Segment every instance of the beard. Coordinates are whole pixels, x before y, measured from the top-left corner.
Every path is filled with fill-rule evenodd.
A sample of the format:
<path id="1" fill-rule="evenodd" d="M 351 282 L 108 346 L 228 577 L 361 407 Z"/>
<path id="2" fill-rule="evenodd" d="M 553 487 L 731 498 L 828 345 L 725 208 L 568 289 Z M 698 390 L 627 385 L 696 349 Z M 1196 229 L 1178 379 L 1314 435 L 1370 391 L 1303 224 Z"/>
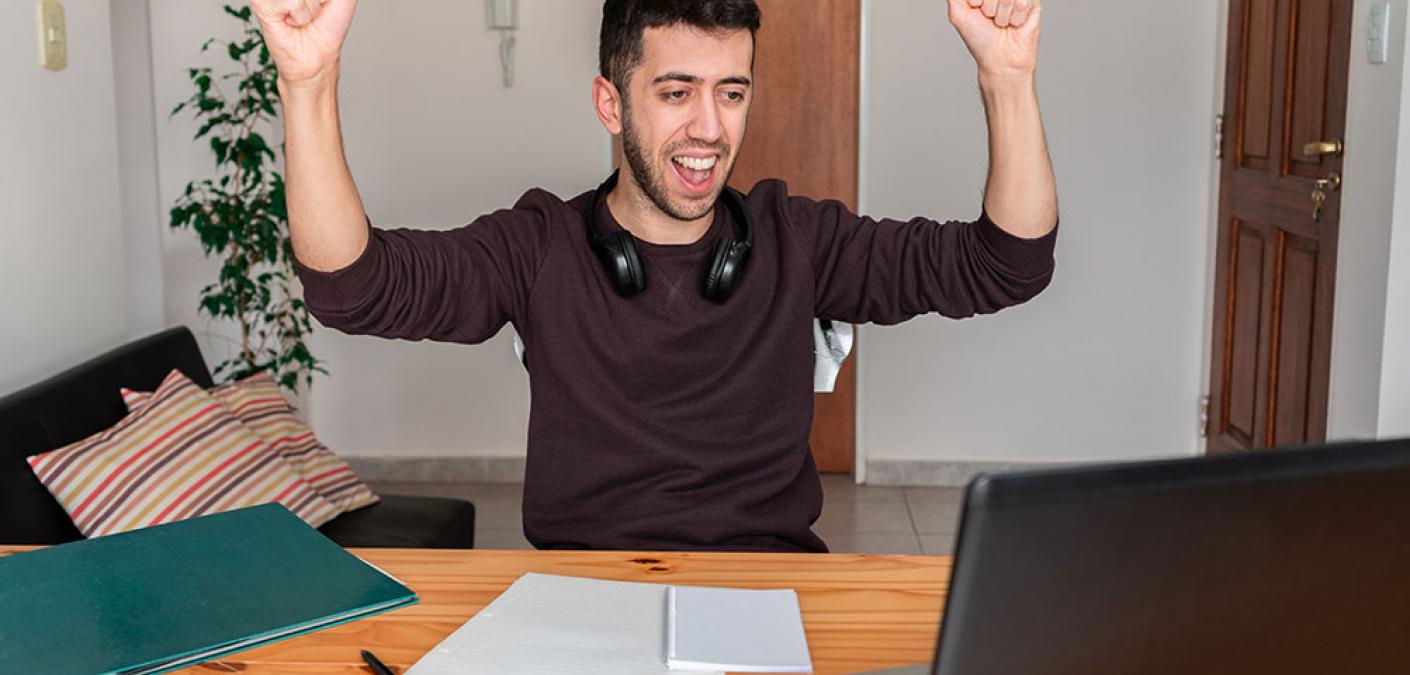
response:
<path id="1" fill-rule="evenodd" d="M 643 192 L 660 211 L 677 220 L 692 221 L 702 218 L 713 208 L 720 193 L 728 182 L 733 169 L 729 145 L 724 143 L 707 144 L 684 141 L 675 143 L 667 147 L 664 154 L 668 163 L 676 152 L 686 149 L 704 149 L 718 151 L 721 156 L 715 168 L 715 178 L 724 177 L 717 184 L 708 199 L 686 201 L 674 199 L 667 186 L 669 166 L 663 169 L 651 161 L 644 143 L 640 139 L 633 123 L 629 106 L 624 106 L 622 139 L 624 155 L 634 180 Z"/>

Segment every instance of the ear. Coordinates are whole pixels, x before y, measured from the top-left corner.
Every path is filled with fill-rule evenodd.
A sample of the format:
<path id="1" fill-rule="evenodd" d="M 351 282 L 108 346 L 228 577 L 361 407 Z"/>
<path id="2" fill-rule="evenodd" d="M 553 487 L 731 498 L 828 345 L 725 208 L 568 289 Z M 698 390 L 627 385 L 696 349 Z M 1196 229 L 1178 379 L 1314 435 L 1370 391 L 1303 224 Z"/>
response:
<path id="1" fill-rule="evenodd" d="M 621 134 L 623 129 L 622 118 L 622 99 L 617 87 L 601 75 L 593 79 L 592 92 L 594 107 L 605 129 L 614 136 Z"/>

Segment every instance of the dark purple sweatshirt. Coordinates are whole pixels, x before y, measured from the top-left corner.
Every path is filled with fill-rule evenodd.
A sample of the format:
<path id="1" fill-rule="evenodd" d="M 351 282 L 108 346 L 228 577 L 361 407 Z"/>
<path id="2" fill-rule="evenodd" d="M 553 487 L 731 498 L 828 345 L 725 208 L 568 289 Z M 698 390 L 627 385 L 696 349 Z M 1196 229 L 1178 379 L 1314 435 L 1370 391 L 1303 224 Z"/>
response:
<path id="1" fill-rule="evenodd" d="M 586 239 L 585 216 L 593 206 L 591 191 L 567 202 L 543 190 L 531 190 L 512 208 L 484 216 L 464 227 L 450 231 L 374 230 L 361 258 L 334 274 L 299 269 L 309 307 L 322 324 L 345 332 L 403 339 L 480 343 L 511 322 L 524 342 L 532 394 L 523 507 L 525 536 L 539 548 L 826 551 L 810 527 L 820 514 L 823 494 L 808 444 L 813 410 L 813 317 L 856 323 L 894 324 L 931 311 L 957 318 L 997 311 L 1035 296 L 1051 280 L 1055 233 L 1031 241 L 1012 236 L 982 216 L 978 222 L 891 221 L 858 217 L 838 202 L 790 197 L 783 182 L 769 180 L 758 183 L 745 200 L 756 231 L 755 247 L 733 296 L 723 304 L 710 303 L 699 290 L 716 239 L 733 231 L 728 209 L 717 208 L 714 223 L 702 240 L 682 246 L 638 243 L 648 280 L 647 291 L 627 299 L 615 293 Z M 618 227 L 604 203 L 597 220 L 603 230 Z"/>

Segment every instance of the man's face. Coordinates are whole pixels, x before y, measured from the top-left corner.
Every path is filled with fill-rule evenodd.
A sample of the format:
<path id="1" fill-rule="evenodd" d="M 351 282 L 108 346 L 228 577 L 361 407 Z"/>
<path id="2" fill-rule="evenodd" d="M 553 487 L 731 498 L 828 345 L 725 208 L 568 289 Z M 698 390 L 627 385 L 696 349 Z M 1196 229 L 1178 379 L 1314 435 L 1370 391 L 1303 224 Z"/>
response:
<path id="1" fill-rule="evenodd" d="M 631 73 L 623 108 L 622 146 L 631 172 L 647 197 L 663 212 L 677 220 L 692 221 L 707 215 L 727 182 L 744 136 L 752 93 L 753 38 L 747 29 L 715 34 L 684 25 L 648 29 L 644 32 L 643 59 Z"/>

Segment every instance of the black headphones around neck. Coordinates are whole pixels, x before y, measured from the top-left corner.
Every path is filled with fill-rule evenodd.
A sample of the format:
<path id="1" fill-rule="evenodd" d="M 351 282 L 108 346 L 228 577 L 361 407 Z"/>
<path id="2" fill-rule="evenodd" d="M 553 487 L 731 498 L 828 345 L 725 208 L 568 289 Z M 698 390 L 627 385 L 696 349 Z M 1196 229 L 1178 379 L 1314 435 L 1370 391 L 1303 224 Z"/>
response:
<path id="1" fill-rule="evenodd" d="M 587 222 L 589 241 L 617 292 L 624 297 L 629 297 L 646 289 L 646 275 L 632 234 L 622 227 L 604 234 L 597 226 L 596 217 L 603 200 L 617 184 L 619 173 L 615 172 L 597 188 Z M 725 186 L 720 199 L 729 211 L 738 235 L 722 237 L 717 245 L 703 281 L 702 294 L 711 302 L 722 303 L 729 298 L 739 281 L 754 241 L 752 224 L 748 216 L 742 195 L 731 187 Z"/>

